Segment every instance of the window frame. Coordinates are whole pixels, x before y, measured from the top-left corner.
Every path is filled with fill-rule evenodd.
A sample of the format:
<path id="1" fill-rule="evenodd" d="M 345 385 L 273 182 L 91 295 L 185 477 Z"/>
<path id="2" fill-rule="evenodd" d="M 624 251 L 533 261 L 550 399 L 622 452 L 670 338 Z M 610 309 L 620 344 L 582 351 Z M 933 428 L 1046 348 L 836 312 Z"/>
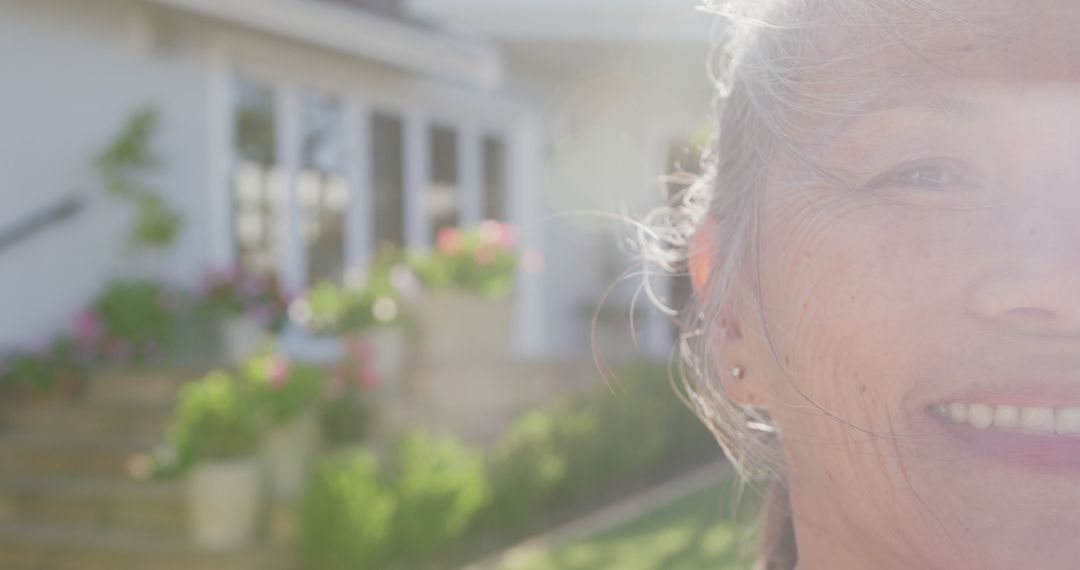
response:
<path id="1" fill-rule="evenodd" d="M 215 49 L 212 89 L 218 108 L 212 113 L 214 140 L 211 149 L 218 149 L 214 173 L 217 202 L 213 207 L 215 226 L 212 263 L 232 267 L 239 259 L 232 226 L 235 213 L 228 179 L 235 166 L 235 89 L 238 78 L 267 86 L 274 94 L 277 139 L 274 166 L 281 169 L 285 180 L 286 194 L 279 223 L 283 231 L 278 267 L 283 284 L 293 292 L 309 288 L 307 250 L 303 243 L 303 218 L 297 194 L 297 178 L 300 172 L 301 109 L 303 97 L 310 93 L 333 97 L 343 104 L 350 205 L 346 220 L 345 267 L 363 267 L 375 254 L 373 177 L 371 119 L 378 112 L 402 119 L 405 247 L 426 250 L 433 241 L 433 221 L 428 214 L 426 199 L 431 179 L 430 134 L 433 127 L 451 128 L 456 133 L 460 223 L 467 226 L 482 221 L 485 191 L 483 143 L 493 137 L 504 144 L 503 204 L 515 203 L 508 156 L 521 118 L 527 114 L 520 105 L 492 94 L 470 91 L 374 66 L 370 77 L 355 73 L 355 62 L 325 65 L 326 54 L 308 60 L 288 51 L 241 43 Z M 419 81 L 425 89 L 416 88 Z"/>

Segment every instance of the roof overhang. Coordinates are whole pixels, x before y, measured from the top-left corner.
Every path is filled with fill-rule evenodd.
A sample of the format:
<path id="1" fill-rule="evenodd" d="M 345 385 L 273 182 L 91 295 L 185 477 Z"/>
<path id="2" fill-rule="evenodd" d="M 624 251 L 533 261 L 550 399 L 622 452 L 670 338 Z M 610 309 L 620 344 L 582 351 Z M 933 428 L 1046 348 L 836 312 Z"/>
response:
<path id="1" fill-rule="evenodd" d="M 409 5 L 414 12 L 453 22 L 506 42 L 612 44 L 673 44 L 708 45 L 711 31 L 716 19 L 696 8 L 694 0 L 498 0 L 409 0 Z"/>
<path id="2" fill-rule="evenodd" d="M 486 89 L 495 88 L 502 81 L 503 63 L 497 48 L 486 40 L 413 25 L 346 6 L 309 0 L 144 0 L 152 3 L 215 19 L 363 59 L 372 60 L 414 72 Z"/>

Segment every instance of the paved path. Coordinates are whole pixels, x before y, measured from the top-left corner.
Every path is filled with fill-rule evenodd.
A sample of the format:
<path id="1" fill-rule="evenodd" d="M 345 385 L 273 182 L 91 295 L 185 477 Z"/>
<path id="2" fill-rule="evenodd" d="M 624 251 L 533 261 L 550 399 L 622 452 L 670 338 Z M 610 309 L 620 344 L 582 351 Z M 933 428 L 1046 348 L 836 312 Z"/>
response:
<path id="1" fill-rule="evenodd" d="M 543 550 L 559 547 L 580 538 L 588 537 L 630 521 L 687 495 L 706 488 L 731 475 L 731 468 L 724 462 L 716 462 L 627 498 L 615 504 L 592 513 L 542 534 L 531 537 L 520 543 L 496 554 L 462 568 L 461 570 L 497 570 L 504 565 L 528 558 Z"/>

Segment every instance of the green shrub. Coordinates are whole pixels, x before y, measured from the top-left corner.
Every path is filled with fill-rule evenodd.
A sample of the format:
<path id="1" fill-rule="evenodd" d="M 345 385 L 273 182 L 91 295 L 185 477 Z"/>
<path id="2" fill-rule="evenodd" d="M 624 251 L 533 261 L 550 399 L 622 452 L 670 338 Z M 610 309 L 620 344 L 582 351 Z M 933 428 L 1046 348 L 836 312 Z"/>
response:
<path id="1" fill-rule="evenodd" d="M 577 461 L 579 468 L 582 458 L 576 456 L 575 449 L 581 442 L 589 440 L 596 427 L 596 417 L 581 410 L 576 410 L 567 405 L 559 405 L 549 409 L 537 410 L 527 413 L 514 422 L 496 445 L 491 458 L 494 498 L 486 514 L 489 522 L 499 528 L 520 529 L 546 503 L 561 490 L 565 491 L 572 480 L 570 477 Z"/>
<path id="2" fill-rule="evenodd" d="M 413 432 L 404 437 L 396 446 L 395 464 L 391 470 L 381 470 L 375 457 L 366 451 L 325 459 L 316 468 L 299 509 L 300 534 L 299 549 L 305 568 L 337 570 L 416 568 L 430 562 L 464 534 L 490 496 L 484 463 L 480 454 L 463 446 L 454 439 Z"/>
<path id="3" fill-rule="evenodd" d="M 496 445 L 491 459 L 494 499 L 482 519 L 503 529 L 518 530 L 542 517 L 545 510 L 573 504 L 608 491 L 613 485 L 660 470 L 672 461 L 682 460 L 717 448 L 711 434 L 674 394 L 664 369 L 652 364 L 640 364 L 621 370 L 613 387 L 574 401 L 560 403 L 526 413 L 515 421 Z"/>
<path id="4" fill-rule="evenodd" d="M 452 438 L 434 436 L 417 431 L 406 435 L 398 444 L 396 451 L 397 466 L 393 485 L 399 502 L 394 524 L 394 545 L 396 554 L 403 559 L 424 560 L 461 537 L 480 510 L 490 498 L 490 489 L 484 462 L 480 453 L 466 448 Z"/>
<path id="5" fill-rule="evenodd" d="M 382 484 L 379 464 L 374 456 L 365 452 L 324 459 L 314 470 L 298 509 L 300 531 L 298 545 L 303 567 L 324 570 L 363 570 L 380 568 L 389 551 L 392 526 L 397 502 L 391 489 Z"/>
<path id="6" fill-rule="evenodd" d="M 173 470 L 182 470 L 199 462 L 231 459 L 256 453 L 259 439 L 258 422 L 250 399 L 230 375 L 221 371 L 217 371 L 196 382 L 186 385 L 181 391 L 170 433 L 171 444 L 176 448 L 178 463 Z"/>

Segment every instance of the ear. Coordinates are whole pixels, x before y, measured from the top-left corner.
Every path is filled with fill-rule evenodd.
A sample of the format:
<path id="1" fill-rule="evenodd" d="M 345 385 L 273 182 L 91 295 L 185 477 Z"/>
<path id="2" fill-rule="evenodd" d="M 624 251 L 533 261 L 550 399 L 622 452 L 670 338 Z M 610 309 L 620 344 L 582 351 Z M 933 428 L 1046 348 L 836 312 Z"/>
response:
<path id="1" fill-rule="evenodd" d="M 718 251 L 713 240 L 714 226 L 712 222 L 706 220 L 691 237 L 688 260 L 688 267 L 693 288 L 702 306 L 712 306 L 716 292 L 709 290 L 712 273 L 718 258 Z M 727 332 L 726 339 L 732 340 L 741 338 L 741 328 L 737 312 L 736 299 L 738 292 L 734 290 L 725 291 L 725 298 L 721 300 L 721 309 L 718 318 L 722 321 L 716 324 L 721 327 Z"/>
<path id="2" fill-rule="evenodd" d="M 763 402 L 761 370 L 753 365 L 749 341 L 742 334 L 742 322 L 743 306 L 738 301 L 740 294 L 737 285 L 724 292 L 720 305 L 720 314 L 711 316 L 719 321 L 710 324 L 706 331 L 709 336 L 707 346 L 714 351 L 715 360 L 723 364 L 713 372 L 723 387 L 726 394 L 736 402 L 745 405 L 759 405 Z M 713 222 L 704 222 L 691 238 L 688 265 L 691 280 L 695 293 L 705 307 L 714 303 L 713 297 L 717 292 L 710 290 L 712 273 L 718 260 L 718 249 L 715 244 Z"/>

